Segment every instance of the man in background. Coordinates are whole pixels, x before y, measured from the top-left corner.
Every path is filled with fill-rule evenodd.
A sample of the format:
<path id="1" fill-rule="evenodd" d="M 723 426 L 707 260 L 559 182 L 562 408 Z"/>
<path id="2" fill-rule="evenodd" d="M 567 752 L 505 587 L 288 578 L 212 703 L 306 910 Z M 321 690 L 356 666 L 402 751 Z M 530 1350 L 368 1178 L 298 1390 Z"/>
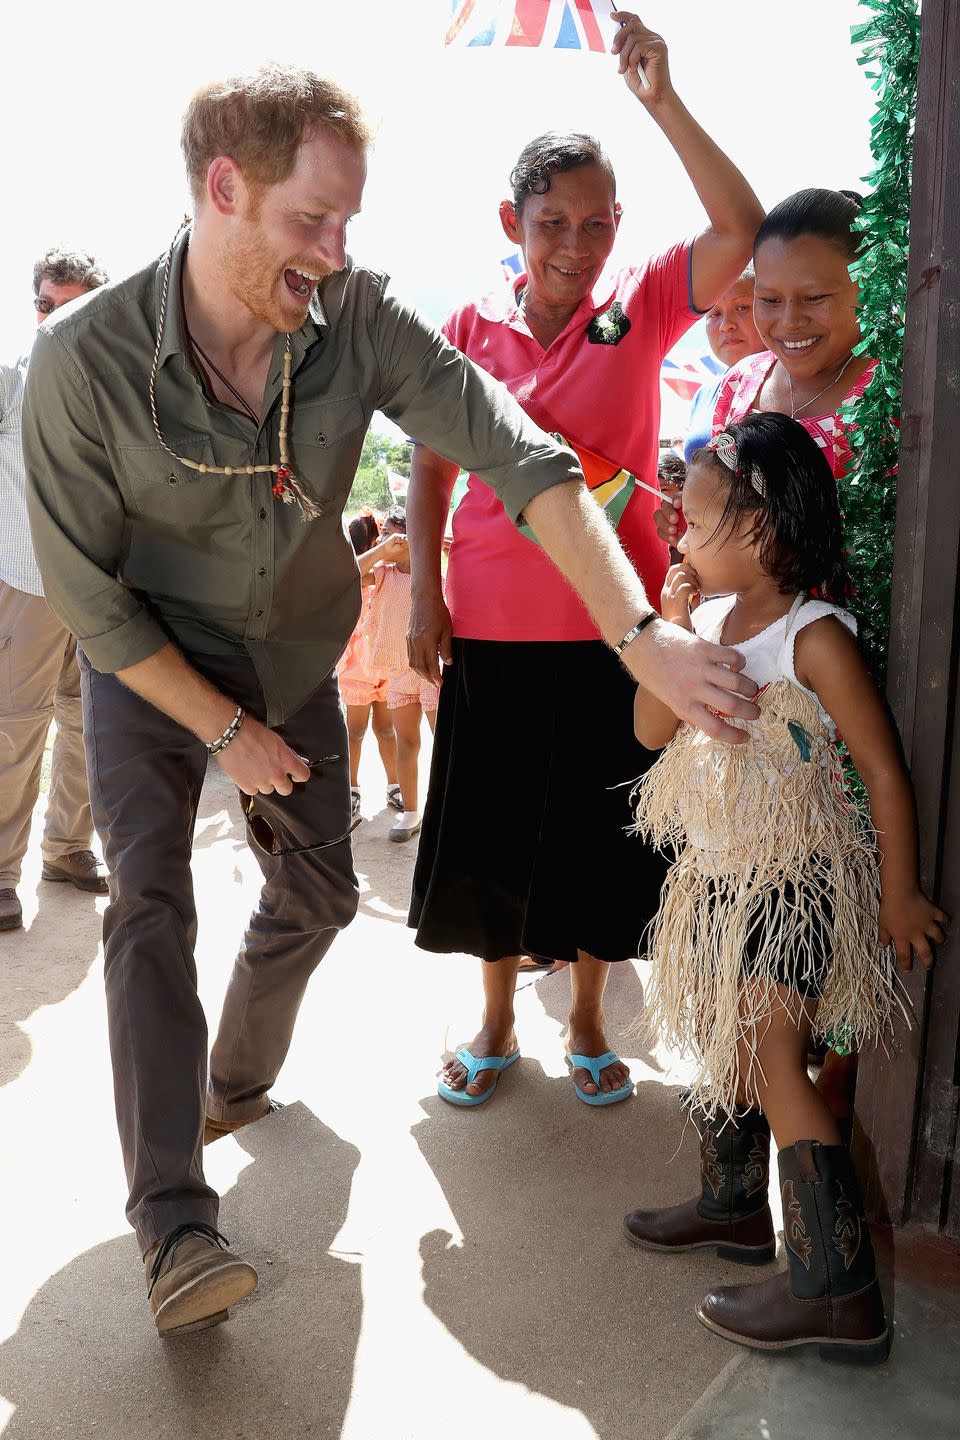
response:
<path id="1" fill-rule="evenodd" d="M 93 830 L 83 746 L 80 684 L 75 641 L 46 604 L 31 539 L 26 506 L 26 482 L 21 441 L 21 409 L 29 356 L 23 356 L 12 364 L 0 364 L 0 931 L 18 928 L 22 923 L 22 909 L 16 890 L 29 837 L 33 809 L 39 793 L 42 760 L 50 723 L 55 717 L 57 726 L 42 851 L 44 880 L 72 883 L 79 890 L 106 893 L 105 873 L 90 849 Z M 34 267 L 33 285 L 38 324 L 59 307 L 106 283 L 106 273 L 91 255 L 56 248 L 48 251 Z"/>

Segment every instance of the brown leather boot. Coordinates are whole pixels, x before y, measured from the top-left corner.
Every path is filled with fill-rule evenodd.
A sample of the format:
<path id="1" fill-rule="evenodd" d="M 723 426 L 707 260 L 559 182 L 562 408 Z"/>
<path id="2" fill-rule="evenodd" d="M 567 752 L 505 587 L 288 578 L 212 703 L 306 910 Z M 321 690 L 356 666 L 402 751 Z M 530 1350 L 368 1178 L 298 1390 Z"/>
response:
<path id="1" fill-rule="evenodd" d="M 145 1253 L 144 1262 L 148 1280 L 148 1296 L 158 1332 L 164 1337 L 207 1328 L 227 1320 L 229 1308 L 244 1299 L 256 1288 L 258 1277 L 253 1265 L 224 1251 L 229 1242 L 213 1227 L 201 1222 L 179 1226 Z"/>
<path id="2" fill-rule="evenodd" d="M 696 1311 L 702 1323 L 725 1338 L 753 1348 L 777 1350 L 817 1343 L 822 1358 L 865 1364 L 877 1364 L 888 1358 L 889 1340 L 882 1298 L 877 1281 L 873 1250 L 849 1153 L 845 1147 L 802 1141 L 779 1152 L 779 1162 L 788 1271 L 758 1285 L 721 1287 L 707 1295 Z"/>
<path id="3" fill-rule="evenodd" d="M 57 862 L 43 862 L 40 878 L 49 881 L 68 882 L 81 891 L 100 894 L 108 894 L 108 886 L 105 868 L 96 858 L 90 849 L 75 851 Z"/>
<path id="4" fill-rule="evenodd" d="M 656 1210 L 636 1210 L 625 1216 L 624 1233 L 631 1243 L 650 1250 L 681 1252 L 712 1247 L 721 1258 L 752 1265 L 768 1264 L 775 1258 L 775 1238 L 768 1198 L 770 1129 L 762 1112 L 752 1108 L 735 1122 L 722 1116 L 709 1123 L 700 1111 L 693 1115 L 701 1135 L 701 1194 L 677 1206 Z"/>

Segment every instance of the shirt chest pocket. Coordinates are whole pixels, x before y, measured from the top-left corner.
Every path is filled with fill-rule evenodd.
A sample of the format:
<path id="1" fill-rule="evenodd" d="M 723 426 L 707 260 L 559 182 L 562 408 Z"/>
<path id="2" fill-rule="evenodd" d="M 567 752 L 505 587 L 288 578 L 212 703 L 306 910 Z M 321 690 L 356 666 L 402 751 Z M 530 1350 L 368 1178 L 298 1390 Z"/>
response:
<path id="1" fill-rule="evenodd" d="M 178 528 L 185 523 L 196 525 L 228 519 L 231 499 L 236 506 L 238 485 L 246 498 L 251 477 L 243 473 L 229 476 L 201 472 L 181 463 L 159 445 L 145 447 L 121 446 L 119 484 L 132 512 L 152 521 Z M 164 436 L 174 454 L 199 464 L 216 464 L 210 438 L 194 433 L 188 436 Z"/>
<path id="2" fill-rule="evenodd" d="M 309 492 L 319 498 L 346 498 L 353 482 L 367 427 L 367 417 L 358 394 L 298 404 L 294 391 L 289 449 L 294 472 L 302 478 Z"/>

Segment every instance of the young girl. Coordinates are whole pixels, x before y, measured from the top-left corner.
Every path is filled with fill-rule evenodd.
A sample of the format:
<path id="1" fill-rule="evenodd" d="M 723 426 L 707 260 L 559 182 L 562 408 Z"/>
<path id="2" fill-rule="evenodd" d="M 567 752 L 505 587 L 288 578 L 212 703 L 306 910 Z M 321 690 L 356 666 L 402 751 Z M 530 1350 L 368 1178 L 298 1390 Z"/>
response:
<path id="1" fill-rule="evenodd" d="M 390 841 L 405 842 L 419 832 L 418 767 L 422 713 L 433 730 L 440 688 L 417 675 L 408 665 L 406 639 L 411 603 L 409 554 L 406 539 L 406 517 L 404 507 L 396 505 L 386 514 L 381 533 L 382 544 L 396 546 L 387 563 L 376 563 L 370 572 L 373 590 L 362 621 L 361 659 L 368 671 L 385 675 L 385 699 L 396 736 L 401 811 L 389 832 Z"/>
<path id="2" fill-rule="evenodd" d="M 625 1220 L 628 1239 L 661 1251 L 715 1248 L 722 1257 L 762 1265 L 776 1253 L 767 1192 L 770 1128 L 778 1145 L 788 1271 L 758 1285 L 719 1288 L 705 1298 L 696 1312 L 707 1328 L 749 1347 L 776 1349 L 811 1343 L 873 1363 L 886 1357 L 889 1336 L 851 1160 L 828 1108 L 806 1074 L 809 1033 L 848 1031 L 861 1043 L 889 1032 L 893 1002 L 893 954 L 908 969 L 915 951 L 927 968 L 948 919 L 919 890 L 912 795 L 892 724 L 855 643 L 855 620 L 835 603 L 847 590 L 837 487 L 823 453 L 800 423 L 771 412 L 731 426 L 694 457 L 682 496 L 687 527 L 663 591 L 663 616 L 701 635 L 739 648 L 761 693 L 748 744 L 729 748 L 681 724 L 664 705 L 642 690 L 636 698 L 637 733 L 647 747 L 667 749 L 636 789 L 638 831 L 677 850 L 651 935 L 657 1019 L 668 1044 L 694 1054 L 700 1064 L 690 1092 L 701 1140 L 701 1195 L 667 1211 L 633 1211 Z M 871 827 L 844 795 L 836 747 L 841 731 L 870 796 Z"/>
<path id="3" fill-rule="evenodd" d="M 379 561 L 395 560 L 399 551 L 405 551 L 405 544 L 389 539 L 381 544 L 379 526 L 373 511 L 363 510 L 349 522 L 348 529 L 360 570 L 363 595 L 361 614 L 347 648 L 337 666 L 341 697 L 346 708 L 350 763 L 352 814 L 356 816 L 360 809 L 359 766 L 363 741 L 371 719 L 387 781 L 386 800 L 393 808 L 402 810 L 403 806 L 397 775 L 397 741 L 386 698 L 386 675 L 370 674 L 364 667 L 361 652 L 364 621 L 372 591 L 373 578 L 372 567 Z"/>

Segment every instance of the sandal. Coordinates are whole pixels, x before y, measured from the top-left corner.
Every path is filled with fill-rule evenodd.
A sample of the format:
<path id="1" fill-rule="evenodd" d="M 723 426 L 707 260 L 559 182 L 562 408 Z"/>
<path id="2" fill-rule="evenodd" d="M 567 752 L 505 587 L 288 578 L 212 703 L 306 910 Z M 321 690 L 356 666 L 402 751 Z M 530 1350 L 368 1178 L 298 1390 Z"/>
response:
<path id="1" fill-rule="evenodd" d="M 467 1071 L 467 1079 L 463 1090 L 455 1090 L 438 1080 L 437 1091 L 441 1098 L 454 1105 L 465 1107 L 476 1106 L 490 1099 L 499 1085 L 499 1079 L 489 1088 L 479 1095 L 467 1095 L 466 1085 L 472 1084 L 481 1070 L 495 1070 L 501 1072 L 520 1058 L 519 1048 L 511 1056 L 497 1056 L 478 1059 L 465 1047 L 461 1047 L 456 1053 L 456 1057 Z"/>
<path id="2" fill-rule="evenodd" d="M 600 1074 L 603 1069 L 619 1061 L 620 1057 L 615 1052 L 609 1051 L 597 1057 L 589 1057 L 579 1054 L 567 1054 L 566 1059 L 572 1070 L 576 1068 L 583 1068 L 589 1071 L 594 1083 L 600 1086 Z M 601 1090 L 592 1095 L 584 1091 L 577 1083 L 574 1087 L 577 1095 L 584 1103 L 593 1106 L 602 1106 L 617 1103 L 626 1099 L 634 1092 L 635 1084 L 632 1078 L 628 1080 L 616 1090 L 605 1092 Z"/>

